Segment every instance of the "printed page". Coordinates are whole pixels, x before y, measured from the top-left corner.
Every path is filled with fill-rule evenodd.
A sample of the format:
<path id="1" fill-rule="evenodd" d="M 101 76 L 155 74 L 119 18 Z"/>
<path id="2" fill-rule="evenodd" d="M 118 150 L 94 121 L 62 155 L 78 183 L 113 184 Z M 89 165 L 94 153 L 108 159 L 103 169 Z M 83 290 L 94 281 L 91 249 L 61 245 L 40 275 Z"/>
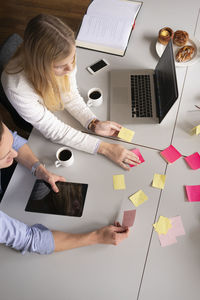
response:
<path id="1" fill-rule="evenodd" d="M 136 17 L 140 7 L 141 7 L 141 2 L 136 2 L 129 0 L 94 0 L 89 6 L 87 12 L 87 14 L 92 15 L 100 15 L 111 16 L 111 14 L 113 18 L 117 17 L 122 18 L 120 17 L 125 17 L 132 20 L 132 23 L 134 23 L 135 17 Z"/>
<path id="2" fill-rule="evenodd" d="M 77 41 L 82 41 L 87 43 L 98 44 L 108 46 L 113 48 L 126 49 L 127 43 L 132 27 L 132 22 L 126 20 L 122 18 L 112 20 L 110 17 L 94 16 L 85 15 L 78 35 L 77 37 Z"/>

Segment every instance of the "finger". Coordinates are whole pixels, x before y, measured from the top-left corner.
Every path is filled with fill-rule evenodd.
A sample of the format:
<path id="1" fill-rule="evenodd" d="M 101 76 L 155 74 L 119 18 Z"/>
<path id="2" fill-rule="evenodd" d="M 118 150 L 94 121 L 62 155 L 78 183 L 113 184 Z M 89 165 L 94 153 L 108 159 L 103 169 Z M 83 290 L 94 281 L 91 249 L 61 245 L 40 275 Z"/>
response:
<path id="1" fill-rule="evenodd" d="M 116 226 L 114 229 L 115 232 L 118 233 L 124 232 L 126 230 L 124 228 L 120 226 L 121 227 Z"/>
<path id="2" fill-rule="evenodd" d="M 126 158 L 126 160 L 125 158 L 123 162 L 126 164 L 131 165 L 137 165 L 138 163 L 133 161 L 130 159 Z"/>
<path id="3" fill-rule="evenodd" d="M 135 158 L 139 160 L 139 156 L 137 155 L 133 152 L 129 150 L 128 151 L 127 155 L 132 158 Z"/>
<path id="4" fill-rule="evenodd" d="M 50 183 L 52 188 L 54 192 L 58 193 L 59 191 L 58 187 L 57 186 L 54 181 L 50 182 L 49 180 L 49 184 Z"/>
<path id="5" fill-rule="evenodd" d="M 119 227 L 121 227 L 120 223 L 117 221 L 115 221 L 114 224 L 114 226 Z"/>
<path id="6" fill-rule="evenodd" d="M 123 169 L 128 170 L 130 170 L 130 166 L 129 168 L 124 162 L 120 162 L 118 163 Z"/>
<path id="7" fill-rule="evenodd" d="M 135 155 L 133 155 L 127 154 L 127 158 L 132 161 L 134 161 L 138 163 L 140 163 L 141 162 L 138 156 L 133 153 L 131 153 Z"/>
<path id="8" fill-rule="evenodd" d="M 123 127 L 123 126 L 116 122 L 112 121 L 110 121 L 120 129 Z"/>
<path id="9" fill-rule="evenodd" d="M 115 130 L 119 132 L 121 128 L 114 124 L 110 124 L 110 128 Z"/>
<path id="10" fill-rule="evenodd" d="M 119 131 L 115 131 L 112 136 L 117 137 L 119 133 Z"/>
<path id="11" fill-rule="evenodd" d="M 66 179 L 64 177 L 60 176 L 56 177 L 58 178 L 56 181 L 66 182 Z"/>

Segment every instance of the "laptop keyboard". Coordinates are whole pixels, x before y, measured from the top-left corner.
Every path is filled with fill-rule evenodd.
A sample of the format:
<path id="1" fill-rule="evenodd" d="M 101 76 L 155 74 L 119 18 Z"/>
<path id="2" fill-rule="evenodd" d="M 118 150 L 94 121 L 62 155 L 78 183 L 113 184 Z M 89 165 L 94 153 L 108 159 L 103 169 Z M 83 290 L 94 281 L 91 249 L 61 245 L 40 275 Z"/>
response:
<path id="1" fill-rule="evenodd" d="M 151 96 L 150 79 L 150 75 L 131 75 L 131 88 L 132 108 L 132 117 L 152 117 L 152 101 Z"/>

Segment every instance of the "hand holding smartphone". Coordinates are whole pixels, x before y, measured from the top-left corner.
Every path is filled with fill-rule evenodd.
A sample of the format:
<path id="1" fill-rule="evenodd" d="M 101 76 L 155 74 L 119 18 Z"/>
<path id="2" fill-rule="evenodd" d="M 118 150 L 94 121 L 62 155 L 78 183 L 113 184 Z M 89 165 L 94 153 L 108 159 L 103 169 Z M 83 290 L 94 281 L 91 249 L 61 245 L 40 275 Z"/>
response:
<path id="1" fill-rule="evenodd" d="M 95 74 L 99 72 L 108 66 L 109 66 L 109 63 L 104 59 L 102 59 L 93 64 L 88 67 L 87 68 L 87 69 L 90 73 L 94 75 Z"/>

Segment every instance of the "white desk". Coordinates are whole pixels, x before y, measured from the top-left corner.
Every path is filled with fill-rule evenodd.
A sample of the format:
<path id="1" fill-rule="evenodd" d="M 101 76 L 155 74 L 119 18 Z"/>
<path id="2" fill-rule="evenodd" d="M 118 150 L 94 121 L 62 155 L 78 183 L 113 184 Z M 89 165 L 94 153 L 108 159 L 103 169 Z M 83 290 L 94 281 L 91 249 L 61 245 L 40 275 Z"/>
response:
<path id="1" fill-rule="evenodd" d="M 147 149 L 140 147 L 141 152 L 146 162 L 137 167 L 132 168 L 130 172 L 125 171 L 100 155 L 94 156 L 74 150 L 75 162 L 70 168 L 59 167 L 59 171 L 54 167 L 55 153 L 58 146 L 47 141 L 34 130 L 30 140 L 31 147 L 38 156 L 45 161 L 50 170 L 62 174 L 68 181 L 89 183 L 83 216 L 81 218 L 29 213 L 24 211 L 33 183 L 33 179 L 29 172 L 18 166 L 1 204 L 1 209 L 10 215 L 30 224 L 41 223 L 53 229 L 74 232 L 84 232 L 95 229 L 114 222 L 123 202 L 123 210 L 135 208 L 128 198 L 131 194 L 142 188 L 149 198 L 147 202 L 137 208 L 135 224 L 131 230 L 129 238 L 116 247 L 109 245 L 98 245 L 55 254 L 49 256 L 27 255 L 23 256 L 19 253 L 1 246 L 0 256 L 1 266 L 0 270 L 1 278 L 0 286 L 2 299 L 6 300 L 11 299 L 19 300 L 24 299 L 23 295 L 28 295 L 29 300 L 42 298 L 51 300 L 56 299 L 80 299 L 84 294 L 84 299 L 136 299 L 141 278 L 154 220 L 160 194 L 160 190 L 150 187 L 154 172 L 164 173 L 166 165 L 157 151 Z M 125 174 L 126 190 L 122 191 L 113 190 L 112 176 L 116 174 Z M 14 283 L 10 290 L 10 282 Z M 22 186 L 26 189 L 16 188 Z"/>
<path id="2" fill-rule="evenodd" d="M 183 158 L 182 158 L 167 167 L 167 177 L 166 186 L 163 191 L 156 219 L 161 215 L 168 217 L 173 217 L 179 215 L 182 217 L 183 224 L 185 229 L 186 235 L 177 237 L 177 244 L 162 248 L 159 241 L 157 233 L 154 230 L 148 255 L 148 258 L 141 287 L 139 300 L 154 299 L 161 299 L 165 300 L 172 299 L 179 299 L 186 300 L 190 299 L 195 300 L 199 299 L 200 258 L 200 207 L 198 202 L 189 203 L 187 200 L 185 189 L 185 185 L 198 185 L 200 182 L 200 170 L 190 170 Z"/>
<path id="3" fill-rule="evenodd" d="M 196 105 L 200 106 L 200 90 L 199 86 L 200 68 L 200 64 L 199 63 L 189 68 L 188 67 L 183 94 L 176 125 L 174 134 L 173 139 L 173 145 L 184 155 L 189 155 L 200 149 L 200 145 L 199 136 L 191 136 L 191 129 L 196 126 L 200 124 L 200 110 L 194 107 Z M 200 41 L 200 18 L 198 18 L 196 23 L 195 36 Z"/>
<path id="4" fill-rule="evenodd" d="M 18 166 L 0 206 L 3 211 L 29 224 L 41 223 L 53 229 L 65 230 L 76 233 L 95 229 L 113 222 L 124 199 L 123 210 L 135 208 L 127 198 L 131 194 L 142 188 L 149 198 L 147 202 L 138 207 L 134 226 L 131 230 L 130 237 L 118 246 L 99 245 L 72 250 L 47 256 L 32 255 L 28 254 L 24 256 L 1 245 L 0 258 L 1 263 L 0 274 L 1 279 L 0 284 L 1 296 L 3 300 L 62 299 L 77 300 L 82 298 L 98 300 L 107 299 L 115 300 L 120 299 L 173 299 L 194 300 L 199 299 L 199 261 L 200 245 L 199 234 L 200 230 L 199 221 L 200 208 L 198 203 L 191 204 L 186 201 L 183 185 L 188 184 L 200 184 L 200 171 L 191 171 L 182 159 L 167 167 L 167 176 L 166 187 L 162 193 L 158 190 L 151 187 L 151 183 L 154 173 L 164 173 L 167 165 L 156 150 L 146 148 L 146 146 L 158 149 L 162 149 L 168 146 L 171 142 L 184 154 L 198 151 L 199 137 L 191 137 L 185 133 L 191 124 L 195 126 L 199 116 L 188 117 L 187 111 L 191 106 L 188 100 L 190 95 L 192 106 L 199 101 L 198 90 L 198 84 L 199 64 L 188 69 L 184 68 L 177 68 L 177 72 L 179 91 L 179 98 L 162 125 L 129 126 L 136 132 L 133 142 L 141 145 L 140 150 L 146 162 L 127 173 L 100 155 L 94 156 L 74 150 L 75 162 L 70 168 L 64 168 L 56 169 L 53 163 L 55 158 L 54 154 L 59 147 L 48 142 L 34 130 L 30 139 L 30 145 L 39 158 L 44 160 L 49 169 L 65 176 L 68 181 L 84 182 L 89 184 L 86 202 L 82 218 L 62 217 L 41 214 L 27 213 L 24 209 L 34 182 L 29 172 Z M 104 102 L 102 106 L 94 111 L 100 119 L 108 119 L 109 91 L 108 71 L 94 76 L 90 75 L 85 68 L 92 63 L 103 57 L 109 61 L 112 69 L 127 68 L 155 68 L 158 59 L 155 52 L 155 43 L 159 29 L 165 26 L 169 26 L 175 30 L 184 28 L 191 35 L 199 36 L 200 30 L 198 18 L 199 4 L 197 0 L 185 1 L 170 1 L 145 0 L 136 22 L 136 26 L 131 37 L 125 57 L 112 56 L 102 53 L 78 49 L 78 82 L 82 95 L 86 96 L 88 89 L 95 86 L 100 87 L 104 93 Z M 163 248 L 159 244 L 157 234 L 152 233 L 152 225 L 159 215 L 171 217 L 181 214 L 186 232 L 186 236 L 178 237 L 178 244 Z M 126 183 L 127 187 L 125 191 L 114 191 L 112 185 L 112 178 L 113 174 L 125 174 Z M 79 129 L 80 125 L 70 118 L 69 123 Z M 62 112 L 63 121 L 69 118 Z M 133 148 L 130 144 L 124 143 L 129 148 Z"/>
<path id="5" fill-rule="evenodd" d="M 158 61 L 158 57 L 156 53 L 155 46 L 157 39 L 159 29 L 163 27 L 168 26 L 175 30 L 184 28 L 191 36 L 194 35 L 198 16 L 199 6 L 198 1 L 192 0 L 188 8 L 188 2 L 181 1 L 181 14 L 177 16 L 176 12 L 180 13 L 180 1 L 160 1 L 152 0 L 150 1 L 145 1 L 137 18 L 135 27 L 128 46 L 125 57 L 119 57 L 98 52 L 90 51 L 81 48 L 77 49 L 78 57 L 77 61 L 78 65 L 78 84 L 82 95 L 86 98 L 87 92 L 92 87 L 99 87 L 103 90 L 104 98 L 104 102 L 101 107 L 92 109 L 100 119 L 109 119 L 109 70 L 114 69 L 154 69 Z M 187 68 L 176 68 L 177 74 L 179 94 L 179 98 L 161 124 L 133 124 L 126 127 L 135 131 L 134 143 L 158 149 L 163 149 L 170 145 L 177 115 L 179 102 L 182 100 L 182 95 Z M 94 75 L 89 74 L 85 67 L 102 58 L 106 58 L 110 63 L 109 69 L 98 74 Z"/>

